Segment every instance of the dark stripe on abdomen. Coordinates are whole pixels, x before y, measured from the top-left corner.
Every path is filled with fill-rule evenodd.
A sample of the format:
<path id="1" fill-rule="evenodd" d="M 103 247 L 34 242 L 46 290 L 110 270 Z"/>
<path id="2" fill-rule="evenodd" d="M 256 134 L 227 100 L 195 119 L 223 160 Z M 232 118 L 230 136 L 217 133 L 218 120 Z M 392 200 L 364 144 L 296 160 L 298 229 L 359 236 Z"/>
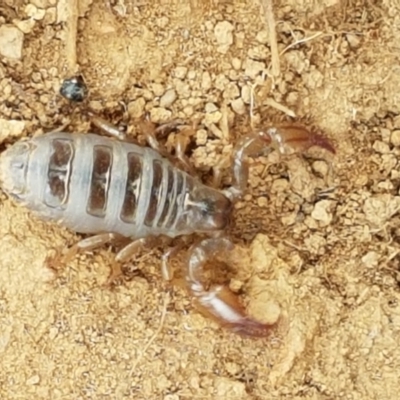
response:
<path id="1" fill-rule="evenodd" d="M 167 220 L 165 227 L 167 229 L 171 229 L 175 222 L 177 217 L 180 204 L 179 203 L 178 199 L 179 199 L 183 189 L 184 183 L 184 178 L 181 172 L 182 171 L 176 170 L 175 177 L 175 181 L 174 190 L 170 200 L 171 204 L 171 211 Z"/>
<path id="2" fill-rule="evenodd" d="M 159 205 L 164 208 L 163 209 L 161 214 L 157 225 L 158 227 L 162 227 L 164 225 L 173 205 L 173 192 L 175 176 L 173 168 L 170 166 L 168 166 L 167 171 L 168 176 L 167 177 L 168 182 L 167 183 L 167 189 L 166 187 L 167 192 L 165 197 L 165 201 L 163 205 Z"/>
<path id="3" fill-rule="evenodd" d="M 90 185 L 90 192 L 87 207 L 88 214 L 98 217 L 104 218 L 107 210 L 107 200 L 112 170 L 112 150 L 110 147 L 99 145 L 93 147 L 93 167 Z"/>
<path id="4" fill-rule="evenodd" d="M 154 222 L 155 216 L 157 215 L 157 211 L 160 204 L 161 195 L 162 191 L 163 177 L 163 170 L 162 161 L 157 159 L 152 160 L 153 176 L 153 181 L 151 186 L 150 199 L 148 206 L 148 208 L 144 222 L 145 226 L 152 227 Z"/>
<path id="5" fill-rule="evenodd" d="M 53 150 L 49 160 L 47 175 L 47 183 L 44 196 L 44 201 L 47 206 L 54 208 L 65 208 L 68 200 L 70 175 L 72 170 L 72 162 L 74 154 L 72 142 L 66 139 L 55 139 L 51 141 L 52 150 Z"/>
<path id="6" fill-rule="evenodd" d="M 123 204 L 120 216 L 121 220 L 127 223 L 133 223 L 135 222 L 137 207 L 138 205 L 142 179 L 143 161 L 143 157 L 135 153 L 132 152 L 127 154 L 128 160 L 128 174 L 126 186 L 125 191 L 125 195 Z"/>

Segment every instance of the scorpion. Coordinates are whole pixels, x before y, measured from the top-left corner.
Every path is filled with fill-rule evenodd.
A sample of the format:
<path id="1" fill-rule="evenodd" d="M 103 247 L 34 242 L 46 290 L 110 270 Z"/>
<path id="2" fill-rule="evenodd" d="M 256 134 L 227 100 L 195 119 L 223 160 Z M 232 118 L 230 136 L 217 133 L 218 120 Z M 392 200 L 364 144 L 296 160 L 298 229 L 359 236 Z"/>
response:
<path id="1" fill-rule="evenodd" d="M 305 151 L 314 145 L 335 154 L 335 149 L 327 138 L 296 123 L 284 123 L 242 136 L 232 150 L 232 185 L 223 190 L 208 186 L 174 163 L 152 133 L 147 136 L 149 147 L 140 146 L 129 140 L 104 120 L 92 116 L 93 122 L 105 132 L 108 136 L 89 133 L 67 133 L 60 130 L 17 142 L 6 149 L 0 156 L 0 184 L 4 192 L 38 214 L 41 218 L 56 221 L 68 228 L 79 233 L 95 235 L 81 240 L 73 248 L 77 251 L 87 251 L 122 237 L 129 240 L 129 244 L 122 248 L 115 256 L 116 263 L 126 262 L 141 246 L 160 236 L 169 238 L 200 233 L 207 234 L 207 238 L 197 241 L 190 247 L 185 267 L 186 282 L 189 293 L 206 313 L 225 327 L 238 334 L 254 337 L 263 337 L 269 334 L 272 326 L 248 316 L 236 295 L 227 286 L 215 285 L 207 288 L 203 281 L 202 272 L 208 260 L 233 249 L 233 242 L 224 236 L 235 202 L 242 197 L 246 189 L 249 172 L 248 157 L 254 157 L 272 146 L 281 153 Z M 183 164 L 187 164 L 183 154 L 184 146 L 179 146 L 176 153 Z"/>

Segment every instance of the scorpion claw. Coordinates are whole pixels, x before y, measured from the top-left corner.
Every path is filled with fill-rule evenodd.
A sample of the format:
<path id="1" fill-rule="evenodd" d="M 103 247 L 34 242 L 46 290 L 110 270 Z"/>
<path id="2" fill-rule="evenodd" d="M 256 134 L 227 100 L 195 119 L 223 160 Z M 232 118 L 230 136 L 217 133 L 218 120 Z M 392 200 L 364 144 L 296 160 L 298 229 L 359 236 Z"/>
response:
<path id="1" fill-rule="evenodd" d="M 309 130 L 300 124 L 291 124 L 287 123 L 271 127 L 264 131 L 257 132 L 241 137 L 234 149 L 233 156 L 232 170 L 233 180 L 231 188 L 227 189 L 224 193 L 232 200 L 242 197 L 248 183 L 249 167 L 246 158 L 262 155 L 266 147 L 276 148 L 282 154 L 303 152 L 314 146 L 322 148 L 334 154 L 336 153 L 335 148 L 327 138 L 320 134 Z"/>
<path id="2" fill-rule="evenodd" d="M 189 254 L 187 281 L 190 293 L 194 296 L 203 312 L 218 322 L 223 326 L 233 332 L 244 336 L 261 337 L 267 336 L 274 325 L 262 323 L 253 319 L 246 315 L 244 308 L 239 302 L 238 298 L 227 288 L 223 286 L 214 286 L 207 291 L 201 282 L 201 273 L 204 266 L 209 259 L 233 248 L 233 243 L 227 239 L 223 238 L 206 239 L 193 246 Z"/>
<path id="3" fill-rule="evenodd" d="M 222 286 L 216 286 L 207 292 L 203 291 L 198 300 L 201 308 L 215 320 L 234 333 L 239 334 L 244 336 L 261 337 L 267 336 L 270 332 L 272 328 L 272 325 L 262 323 L 253 319 L 246 315 L 244 307 L 239 302 L 235 294 L 226 287 Z"/>
<path id="4" fill-rule="evenodd" d="M 293 152 L 300 152 L 308 150 L 310 147 L 315 146 L 322 148 L 334 154 L 337 152 L 334 147 L 328 139 L 319 133 L 313 132 L 298 124 L 281 124 L 281 125 L 267 129 L 267 131 L 258 133 L 261 139 L 276 146 L 281 153 Z"/>

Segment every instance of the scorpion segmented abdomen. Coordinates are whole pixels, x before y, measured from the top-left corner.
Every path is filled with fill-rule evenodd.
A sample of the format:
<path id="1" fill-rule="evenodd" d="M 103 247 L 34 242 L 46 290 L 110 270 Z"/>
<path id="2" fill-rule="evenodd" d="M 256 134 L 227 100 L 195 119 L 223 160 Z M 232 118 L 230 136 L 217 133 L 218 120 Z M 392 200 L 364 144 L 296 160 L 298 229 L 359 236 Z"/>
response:
<path id="1" fill-rule="evenodd" d="M 72 230 L 85 233 L 114 232 L 129 237 L 145 237 L 149 235 L 165 234 L 172 237 L 193 232 L 196 228 L 191 223 L 187 202 L 194 187 L 204 186 L 182 171 L 173 166 L 170 162 L 151 149 L 91 134 L 50 133 L 24 142 L 17 143 L 1 155 L 1 176 L 5 190 L 21 200 L 30 208 L 37 211 L 43 217 L 58 220 Z"/>

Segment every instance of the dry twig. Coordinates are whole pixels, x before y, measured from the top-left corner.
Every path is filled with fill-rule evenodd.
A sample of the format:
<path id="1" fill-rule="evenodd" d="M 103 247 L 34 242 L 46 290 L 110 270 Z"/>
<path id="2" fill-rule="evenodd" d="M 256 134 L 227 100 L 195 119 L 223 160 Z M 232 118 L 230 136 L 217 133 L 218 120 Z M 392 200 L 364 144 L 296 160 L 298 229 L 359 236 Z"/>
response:
<path id="1" fill-rule="evenodd" d="M 276 25 L 273 11 L 273 7 L 272 0 L 260 0 L 263 8 L 264 9 L 265 19 L 267 23 L 269 32 L 269 37 L 271 52 L 272 76 L 276 77 L 280 75 L 280 66 L 279 53 L 277 41 L 276 30 Z"/>
<path id="2" fill-rule="evenodd" d="M 129 374 L 129 378 L 130 377 L 132 376 L 134 371 L 146 352 L 156 338 L 160 333 L 164 324 L 165 319 L 167 310 L 167 308 L 169 301 L 169 294 L 167 293 L 164 299 L 162 312 L 159 326 L 153 336 L 152 336 L 144 347 L 142 351 L 133 364 Z"/>
<path id="3" fill-rule="evenodd" d="M 78 18 L 78 0 L 68 0 L 66 4 L 67 17 L 66 26 L 65 46 L 66 58 L 67 67 L 68 71 L 67 75 L 70 76 L 75 75 L 78 69 L 77 60 L 77 51 L 76 46 L 77 40 Z"/>

